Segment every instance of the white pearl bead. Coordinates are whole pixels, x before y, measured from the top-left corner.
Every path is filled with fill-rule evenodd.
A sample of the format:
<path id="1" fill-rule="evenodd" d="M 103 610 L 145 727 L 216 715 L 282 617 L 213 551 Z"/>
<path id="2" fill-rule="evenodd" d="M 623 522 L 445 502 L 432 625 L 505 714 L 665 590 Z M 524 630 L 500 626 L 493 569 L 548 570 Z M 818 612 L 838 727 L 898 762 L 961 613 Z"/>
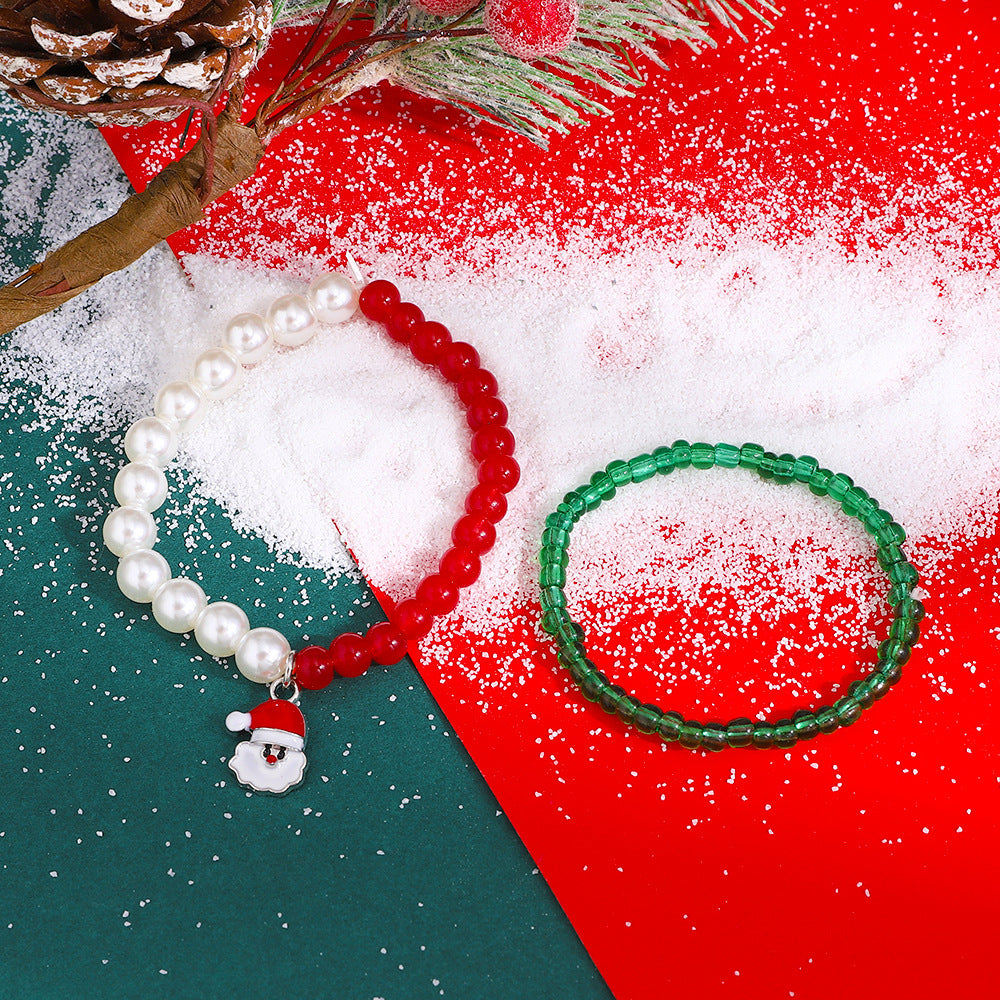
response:
<path id="1" fill-rule="evenodd" d="M 173 633 L 183 633 L 193 631 L 207 605 L 207 598 L 201 587 L 193 581 L 183 577 L 169 580 L 156 591 L 152 601 L 152 610 L 154 618 L 162 628 Z"/>
<path id="2" fill-rule="evenodd" d="M 175 457 L 177 450 L 177 435 L 173 428 L 164 420 L 156 416 L 147 416 L 135 421 L 125 434 L 124 449 L 127 456 L 132 462 L 144 462 L 163 468 Z"/>
<path id="3" fill-rule="evenodd" d="M 194 362 L 192 381 L 199 386 L 207 397 L 214 400 L 224 399 L 236 392 L 243 380 L 243 369 L 236 355 L 229 348 L 218 347 L 205 350 Z"/>
<path id="4" fill-rule="evenodd" d="M 106 547 L 116 556 L 123 556 L 134 549 L 149 549 L 155 544 L 157 537 L 156 523 L 149 512 L 135 507 L 120 507 L 113 510 L 106 519 L 103 526 L 103 536 Z"/>
<path id="5" fill-rule="evenodd" d="M 162 555 L 150 549 L 139 549 L 128 553 L 121 558 L 116 575 L 119 588 L 126 597 L 138 603 L 150 603 L 158 589 L 169 580 L 171 575 L 169 565 Z"/>
<path id="6" fill-rule="evenodd" d="M 273 337 L 263 317 L 253 313 L 243 313 L 234 317 L 227 326 L 225 333 L 225 346 L 235 353 L 243 365 L 249 366 L 260 362 L 269 354 L 273 347 Z"/>
<path id="7" fill-rule="evenodd" d="M 240 672 L 250 680 L 259 683 L 268 683 L 280 679 L 284 673 L 286 660 L 290 652 L 290 645 L 283 635 L 272 628 L 259 627 L 251 630 L 244 635 L 235 653 L 236 664 Z"/>
<path id="8" fill-rule="evenodd" d="M 267 314 L 267 322 L 276 343 L 295 348 L 305 343 L 313 337 L 317 331 L 316 321 L 307 299 L 300 295 L 290 294 L 277 298 L 269 308 Z"/>
<path id="9" fill-rule="evenodd" d="M 162 387 L 157 395 L 154 407 L 154 414 L 165 421 L 175 423 L 180 430 L 191 429 L 205 413 L 205 395 L 199 387 L 188 381 L 174 381 Z"/>
<path id="10" fill-rule="evenodd" d="M 345 322 L 354 315 L 358 307 L 358 292 L 353 283 L 344 275 L 337 273 L 329 273 L 317 277 L 311 284 L 308 291 L 308 298 L 317 319 L 325 323 L 332 324 Z"/>
<path id="11" fill-rule="evenodd" d="M 195 638 L 201 648 L 210 655 L 221 657 L 232 656 L 240 642 L 249 630 L 249 621 L 243 610 L 230 602 L 216 602 L 208 605 L 202 613 L 195 627 Z"/>
<path id="12" fill-rule="evenodd" d="M 114 494 L 118 502 L 124 507 L 134 507 L 147 511 L 156 510 L 166 499 L 168 488 L 166 477 L 161 469 L 147 463 L 135 462 L 123 466 L 114 480 Z"/>

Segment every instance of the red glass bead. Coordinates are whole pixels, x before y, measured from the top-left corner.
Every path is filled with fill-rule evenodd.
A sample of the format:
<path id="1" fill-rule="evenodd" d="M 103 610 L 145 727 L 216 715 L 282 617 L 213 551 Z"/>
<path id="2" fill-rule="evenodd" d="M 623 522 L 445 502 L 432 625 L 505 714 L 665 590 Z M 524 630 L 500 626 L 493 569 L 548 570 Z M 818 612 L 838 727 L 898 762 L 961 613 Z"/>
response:
<path id="1" fill-rule="evenodd" d="M 458 587 L 468 587 L 478 579 L 481 569 L 480 559 L 475 552 L 461 546 L 446 550 L 440 561 L 440 573 L 449 579 Z"/>
<path id="2" fill-rule="evenodd" d="M 498 391 L 498 384 L 494 375 L 487 370 L 480 368 L 468 371 L 457 384 L 458 395 L 463 404 L 467 405 L 477 396 L 481 394 L 488 395 L 496 395 Z"/>
<path id="3" fill-rule="evenodd" d="M 504 492 L 495 485 L 487 484 L 479 484 L 468 494 L 465 504 L 465 508 L 468 513 L 481 515 L 495 525 L 506 515 L 508 507 Z"/>
<path id="4" fill-rule="evenodd" d="M 405 344 L 409 342 L 414 327 L 425 320 L 421 310 L 414 304 L 407 302 L 401 302 L 393 306 L 385 322 L 387 333 L 394 341 Z"/>
<path id="5" fill-rule="evenodd" d="M 483 460 L 478 471 L 479 483 L 487 485 L 494 485 L 505 493 L 509 493 L 517 484 L 520 478 L 520 469 L 517 463 L 511 456 L 503 454 L 493 454 Z"/>
<path id="6" fill-rule="evenodd" d="M 433 622 L 433 616 L 424 605 L 414 599 L 408 599 L 401 602 L 393 610 L 390 615 L 390 619 L 400 633 L 409 639 L 420 639 L 429 632 Z"/>
<path id="7" fill-rule="evenodd" d="M 507 427 L 499 424 L 487 424 L 475 432 L 472 438 L 471 445 L 472 455 L 477 461 L 481 461 L 489 455 L 495 453 L 512 455 L 515 447 L 515 440 L 513 435 Z"/>
<path id="8" fill-rule="evenodd" d="M 339 676 L 354 677 L 362 675 L 369 667 L 372 659 L 371 652 L 365 637 L 355 633 L 344 633 L 336 638 L 330 647 L 329 653 L 333 668 Z"/>
<path id="9" fill-rule="evenodd" d="M 372 655 L 372 660 L 378 665 L 390 665 L 398 662 L 406 655 L 407 645 L 407 639 L 389 622 L 381 622 L 371 627 L 366 635 Z"/>
<path id="10" fill-rule="evenodd" d="M 447 614 L 457 606 L 459 598 L 458 588 L 446 576 L 439 574 L 434 574 L 423 580 L 416 591 L 416 600 L 421 603 L 434 615 Z"/>
<path id="11" fill-rule="evenodd" d="M 453 342 L 442 353 L 437 363 L 440 371 L 448 381 L 459 382 L 463 377 L 480 366 L 480 356 L 473 346 L 464 342 Z"/>
<path id="12" fill-rule="evenodd" d="M 489 424 L 505 425 L 508 417 L 507 408 L 503 402 L 495 396 L 479 395 L 472 400 L 468 405 L 466 416 L 467 423 L 474 432 Z"/>
<path id="13" fill-rule="evenodd" d="M 479 554 L 486 552 L 492 547 L 496 539 L 496 529 L 490 521 L 481 515 L 475 514 L 466 514 L 455 523 L 452 532 L 452 539 L 455 545 L 465 547 Z"/>
<path id="14" fill-rule="evenodd" d="M 296 652 L 294 656 L 293 677 L 301 688 L 309 690 L 319 690 L 329 685 L 335 676 L 334 668 L 327 650 L 318 646 L 308 646 Z"/>
<path id="15" fill-rule="evenodd" d="M 409 344 L 410 349 L 416 359 L 424 364 L 432 364 L 436 362 L 445 350 L 452 342 L 451 334 L 443 324 L 432 321 L 425 321 L 415 325 Z"/>
<path id="16" fill-rule="evenodd" d="M 392 310 L 400 301 L 400 294 L 397 288 L 392 283 L 382 279 L 377 279 L 366 285 L 359 294 L 359 306 L 363 314 L 370 319 L 379 322 L 386 322 Z"/>

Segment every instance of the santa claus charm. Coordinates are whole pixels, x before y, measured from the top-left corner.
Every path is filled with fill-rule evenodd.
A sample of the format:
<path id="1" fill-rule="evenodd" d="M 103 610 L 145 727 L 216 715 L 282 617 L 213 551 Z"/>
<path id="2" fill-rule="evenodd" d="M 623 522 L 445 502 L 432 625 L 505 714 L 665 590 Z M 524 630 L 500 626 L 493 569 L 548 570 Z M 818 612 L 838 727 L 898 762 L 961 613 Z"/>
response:
<path id="1" fill-rule="evenodd" d="M 233 711 L 227 716 L 226 725 L 231 732 L 250 732 L 250 738 L 238 744 L 229 766 L 241 784 L 255 791 L 282 794 L 299 784 L 303 779 L 306 766 L 306 758 L 303 751 L 305 742 L 305 721 L 302 712 L 292 700 L 272 698 L 248 712 Z"/>

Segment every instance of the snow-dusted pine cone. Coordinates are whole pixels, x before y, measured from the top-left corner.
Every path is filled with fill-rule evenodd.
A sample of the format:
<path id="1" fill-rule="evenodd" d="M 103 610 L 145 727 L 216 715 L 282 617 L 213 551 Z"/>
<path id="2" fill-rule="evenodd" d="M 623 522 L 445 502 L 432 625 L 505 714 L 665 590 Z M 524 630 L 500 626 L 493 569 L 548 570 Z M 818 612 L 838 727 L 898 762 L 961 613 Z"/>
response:
<path id="1" fill-rule="evenodd" d="M 187 111 L 189 101 L 208 99 L 231 64 L 231 83 L 247 74 L 266 43 L 272 24 L 272 0 L 0 0 L 0 85 L 26 106 L 89 119 L 98 124 L 137 125 L 152 119 L 170 120 Z"/>

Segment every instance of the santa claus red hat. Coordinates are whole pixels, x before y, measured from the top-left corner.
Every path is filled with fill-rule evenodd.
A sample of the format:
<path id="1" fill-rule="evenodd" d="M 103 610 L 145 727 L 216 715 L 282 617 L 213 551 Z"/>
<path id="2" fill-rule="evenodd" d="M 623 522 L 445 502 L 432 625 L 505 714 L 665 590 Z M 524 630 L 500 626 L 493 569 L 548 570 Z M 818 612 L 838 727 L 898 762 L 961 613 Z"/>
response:
<path id="1" fill-rule="evenodd" d="M 304 749 L 305 735 L 305 721 L 301 710 L 289 700 L 271 699 L 262 703 L 249 712 L 234 711 L 227 716 L 226 725 L 231 732 L 250 731 L 252 743 L 272 744 L 300 751 Z"/>

